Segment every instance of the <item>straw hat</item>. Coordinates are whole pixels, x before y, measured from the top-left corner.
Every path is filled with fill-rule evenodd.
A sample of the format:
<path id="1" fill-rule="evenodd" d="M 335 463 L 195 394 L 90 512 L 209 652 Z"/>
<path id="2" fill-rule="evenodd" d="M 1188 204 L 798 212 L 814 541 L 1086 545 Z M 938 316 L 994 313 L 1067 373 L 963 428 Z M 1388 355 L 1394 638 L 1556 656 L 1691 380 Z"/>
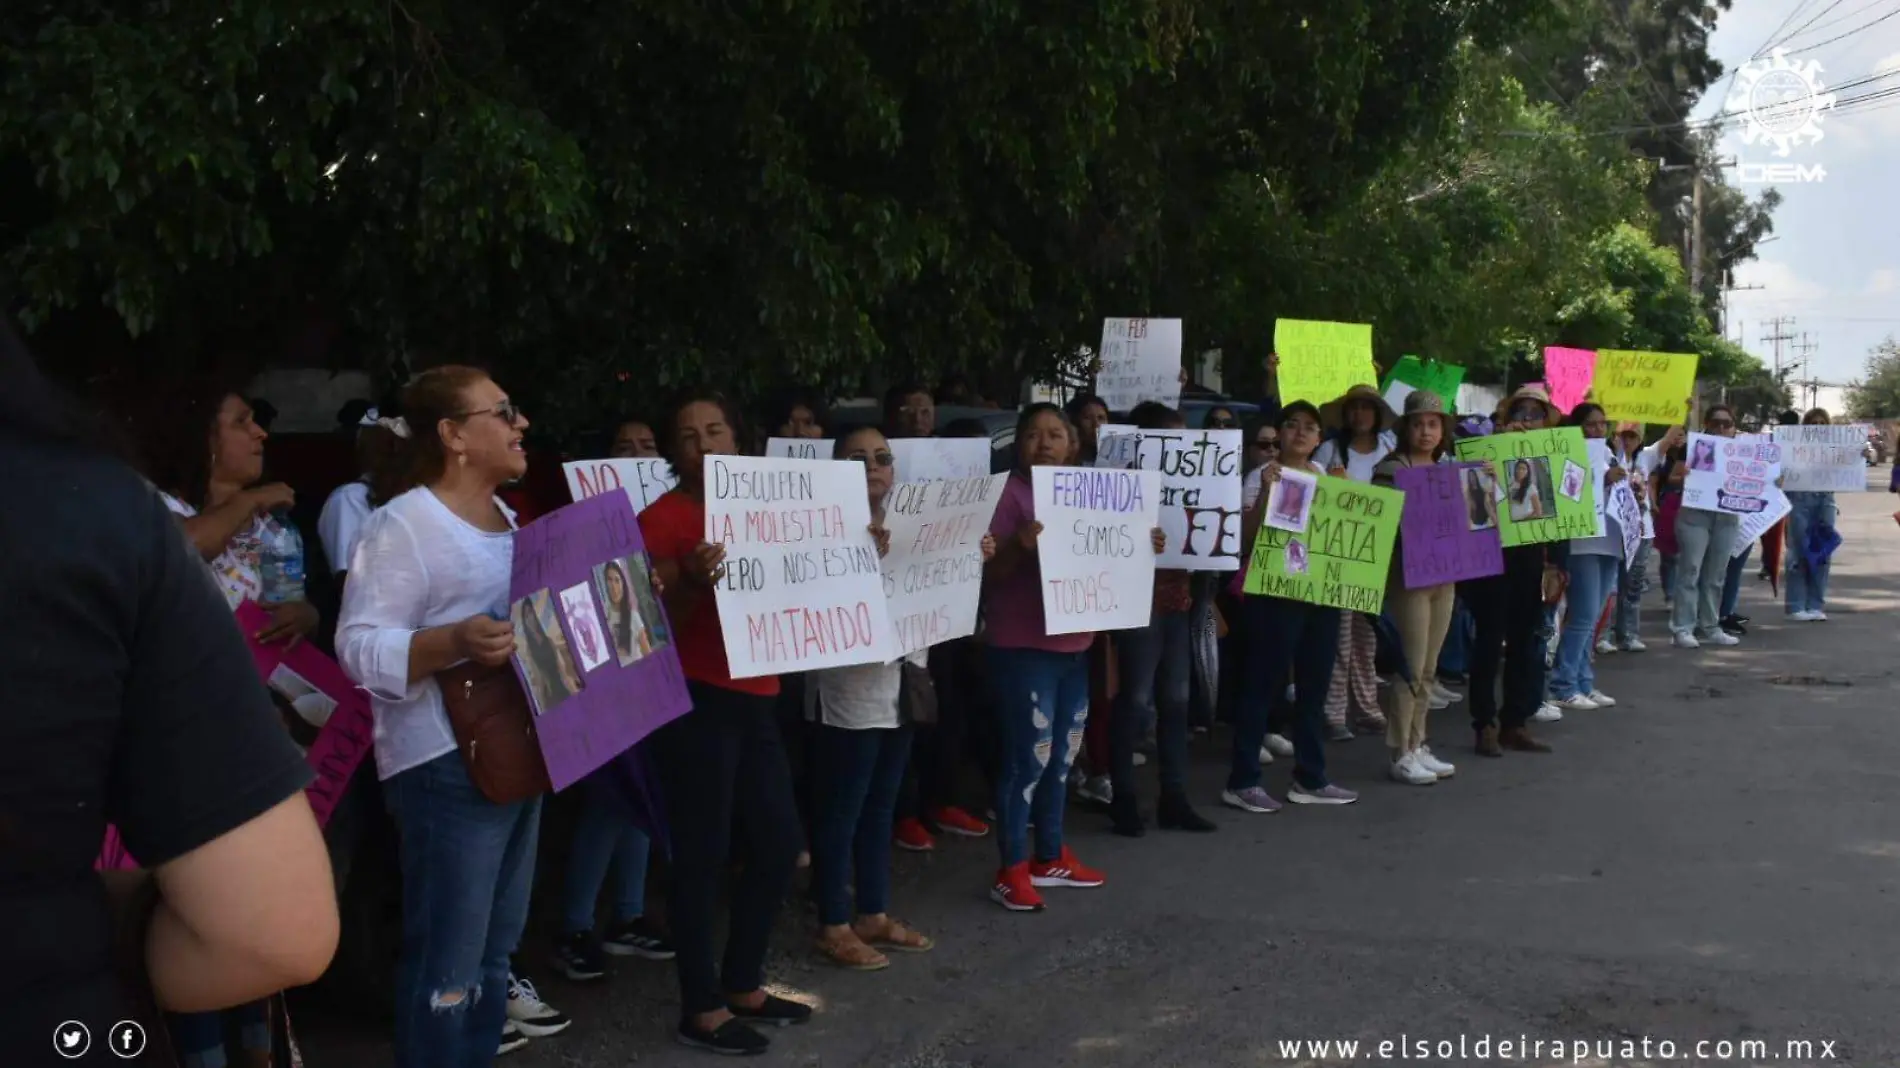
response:
<path id="1" fill-rule="evenodd" d="M 1403 424 L 1415 418 L 1438 418 L 1441 428 L 1441 442 L 1447 446 L 1454 440 L 1455 424 L 1453 416 L 1446 411 L 1442 397 L 1428 390 L 1414 390 L 1404 400 L 1404 410 L 1399 422 Z M 1401 427 L 1400 440 L 1404 441 L 1403 427 Z"/>
<path id="2" fill-rule="evenodd" d="M 1519 401 L 1535 401 L 1544 407 L 1546 413 L 1544 423 L 1548 426 L 1555 426 L 1562 422 L 1564 415 L 1552 402 L 1546 389 L 1540 385 L 1526 385 L 1521 387 L 1502 402 L 1495 413 L 1495 420 L 1500 427 L 1511 421 L 1508 414 Z"/>
<path id="3" fill-rule="evenodd" d="M 1372 405 L 1378 418 L 1376 430 L 1381 431 L 1391 428 L 1396 421 L 1397 415 L 1377 389 L 1369 385 L 1354 385 L 1341 397 L 1319 408 L 1322 426 L 1335 429 L 1345 426 L 1345 407 L 1352 401 L 1362 401 Z"/>

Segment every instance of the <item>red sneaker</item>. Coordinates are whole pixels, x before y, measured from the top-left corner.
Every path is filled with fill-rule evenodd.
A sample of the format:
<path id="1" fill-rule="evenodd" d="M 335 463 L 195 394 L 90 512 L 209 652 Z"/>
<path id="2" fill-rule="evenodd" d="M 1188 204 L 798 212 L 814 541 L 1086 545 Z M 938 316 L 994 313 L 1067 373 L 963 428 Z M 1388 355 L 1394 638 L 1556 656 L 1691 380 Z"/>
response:
<path id="1" fill-rule="evenodd" d="M 928 813 L 930 820 L 943 832 L 964 837 L 979 838 L 986 836 L 990 829 L 989 825 L 956 806 L 945 806 Z"/>
<path id="2" fill-rule="evenodd" d="M 1089 888 L 1102 886 L 1105 882 L 1105 875 L 1100 871 L 1086 867 L 1077 860 L 1070 848 L 1065 845 L 1058 857 L 1050 861 L 1037 861 L 1030 866 L 1030 880 L 1033 885 L 1039 887 L 1052 887 L 1059 886 Z"/>
<path id="3" fill-rule="evenodd" d="M 1045 906 L 1042 897 L 1034 887 L 1028 862 L 1021 862 L 999 870 L 990 894 L 991 898 L 1007 910 L 1020 912 L 1041 911 Z"/>
<path id="4" fill-rule="evenodd" d="M 934 839 L 922 822 L 914 818 L 906 818 L 898 821 L 894 828 L 894 844 L 901 849 L 917 852 L 925 852 L 934 850 Z"/>

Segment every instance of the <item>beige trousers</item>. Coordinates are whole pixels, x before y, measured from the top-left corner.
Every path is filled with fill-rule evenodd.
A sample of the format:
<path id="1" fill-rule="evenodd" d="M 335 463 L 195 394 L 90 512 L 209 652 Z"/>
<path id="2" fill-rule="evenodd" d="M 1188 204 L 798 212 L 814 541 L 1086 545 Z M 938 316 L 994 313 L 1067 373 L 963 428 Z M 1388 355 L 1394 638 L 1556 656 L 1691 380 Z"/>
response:
<path id="1" fill-rule="evenodd" d="M 1444 584 L 1416 589 L 1394 589 L 1389 594 L 1388 605 L 1415 680 L 1409 688 L 1396 678 L 1388 689 L 1391 696 L 1391 709 L 1387 716 L 1387 741 L 1390 748 L 1406 753 L 1425 743 L 1427 718 L 1430 710 L 1430 688 L 1435 680 L 1436 665 L 1452 618 L 1455 596 L 1455 584 Z"/>

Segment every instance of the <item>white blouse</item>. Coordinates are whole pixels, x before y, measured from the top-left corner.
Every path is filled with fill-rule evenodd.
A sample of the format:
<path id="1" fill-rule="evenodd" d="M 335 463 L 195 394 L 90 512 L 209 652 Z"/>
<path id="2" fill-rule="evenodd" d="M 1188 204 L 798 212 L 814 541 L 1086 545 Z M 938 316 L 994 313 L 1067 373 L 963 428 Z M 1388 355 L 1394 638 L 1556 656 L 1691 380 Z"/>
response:
<path id="1" fill-rule="evenodd" d="M 416 632 L 486 614 L 506 619 L 512 566 L 513 531 L 495 533 L 477 529 L 452 512 L 425 486 L 400 495 L 369 516 L 349 563 L 336 640 L 338 658 L 346 673 L 371 694 L 378 775 L 383 781 L 457 749 L 438 684 L 431 677 L 409 682 L 410 645 Z M 513 527 L 514 515 L 497 498 L 496 502 Z"/>
<path id="2" fill-rule="evenodd" d="M 368 484 L 359 480 L 339 487 L 330 494 L 321 511 L 318 523 L 318 532 L 332 572 L 346 572 L 356 543 L 371 512 Z"/>

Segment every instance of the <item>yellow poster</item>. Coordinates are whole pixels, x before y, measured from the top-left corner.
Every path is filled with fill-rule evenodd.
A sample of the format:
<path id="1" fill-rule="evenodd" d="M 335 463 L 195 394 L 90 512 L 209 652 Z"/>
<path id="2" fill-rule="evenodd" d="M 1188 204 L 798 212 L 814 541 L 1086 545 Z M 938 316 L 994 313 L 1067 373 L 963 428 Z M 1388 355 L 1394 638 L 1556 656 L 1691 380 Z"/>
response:
<path id="1" fill-rule="evenodd" d="M 1607 418 L 1613 422 L 1628 421 L 1666 425 L 1683 424 L 1694 389 L 1698 355 L 1602 349 L 1598 351 L 1592 394 L 1594 400 L 1604 407 Z"/>
<path id="2" fill-rule="evenodd" d="M 1377 377 L 1372 358 L 1371 325 L 1282 319 L 1276 322 L 1274 344 L 1279 358 L 1278 377 L 1279 399 L 1284 405 L 1302 399 L 1317 406 L 1332 402 L 1356 384 L 1376 385 Z"/>

